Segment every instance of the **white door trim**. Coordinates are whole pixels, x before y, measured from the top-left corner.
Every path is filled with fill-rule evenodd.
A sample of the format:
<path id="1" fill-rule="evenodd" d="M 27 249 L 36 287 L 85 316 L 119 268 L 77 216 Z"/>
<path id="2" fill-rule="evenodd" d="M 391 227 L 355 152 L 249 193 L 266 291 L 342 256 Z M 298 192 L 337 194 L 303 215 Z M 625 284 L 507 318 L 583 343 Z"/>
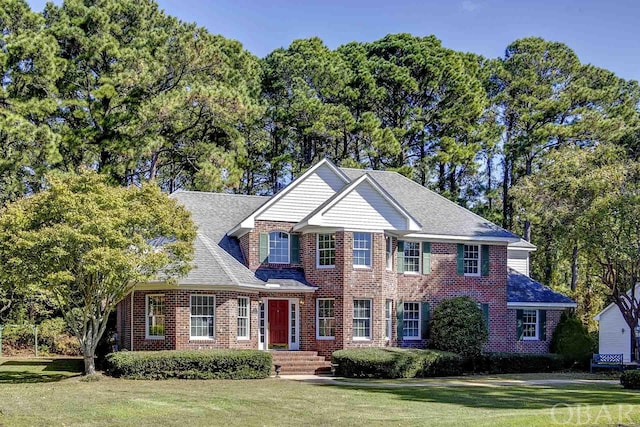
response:
<path id="1" fill-rule="evenodd" d="M 268 305 L 269 300 L 288 300 L 288 350 L 299 350 L 300 346 L 300 298 L 287 298 L 267 297 L 263 297 L 262 302 L 264 305 L 264 320 L 265 324 L 264 329 L 264 343 L 261 345 L 258 339 L 258 345 L 260 350 L 269 350 L 269 321 Z M 295 305 L 293 324 L 292 323 L 292 305 Z M 295 334 L 292 334 L 292 326 L 295 327 Z M 258 324 L 259 322 L 259 313 L 258 315 Z"/>

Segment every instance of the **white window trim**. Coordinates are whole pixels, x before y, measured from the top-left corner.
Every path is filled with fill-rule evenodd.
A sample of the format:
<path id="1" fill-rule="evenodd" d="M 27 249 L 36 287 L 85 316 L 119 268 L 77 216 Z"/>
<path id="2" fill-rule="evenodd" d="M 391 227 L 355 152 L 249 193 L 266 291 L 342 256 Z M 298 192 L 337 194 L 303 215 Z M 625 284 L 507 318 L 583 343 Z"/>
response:
<path id="1" fill-rule="evenodd" d="M 464 262 L 467 258 L 464 257 L 464 246 L 476 246 L 478 249 L 478 256 L 477 260 L 478 264 L 478 269 L 477 273 L 464 273 L 465 278 L 466 277 L 479 277 L 481 276 L 482 268 L 482 245 L 478 244 L 464 244 L 463 249 L 463 269 L 464 267 Z"/>
<path id="2" fill-rule="evenodd" d="M 540 319 L 539 310 L 535 309 L 537 310 L 523 310 L 523 321 L 522 325 L 523 331 L 522 340 L 525 341 L 538 341 L 540 340 L 539 333 L 540 323 L 539 325 Z M 525 337 L 524 334 L 524 312 L 526 311 L 531 311 L 535 312 L 536 317 L 535 326 L 535 335 L 531 337 Z"/>
<path id="3" fill-rule="evenodd" d="M 372 341 L 373 321 L 373 300 L 368 298 L 354 298 L 352 303 L 354 307 L 352 309 L 352 337 L 354 341 Z M 356 337 L 353 332 L 354 332 L 355 328 L 353 328 L 353 324 L 356 319 L 354 315 L 355 303 L 356 300 L 369 301 L 369 319 L 368 317 L 369 322 L 368 335 L 365 337 Z M 365 319 L 363 318 L 357 318 L 360 319 Z"/>
<path id="4" fill-rule="evenodd" d="M 392 271 L 393 269 L 393 239 L 390 235 L 385 235 L 385 258 L 389 253 L 389 258 L 385 260 L 386 266 L 386 271 Z"/>
<path id="5" fill-rule="evenodd" d="M 249 297 L 237 297 L 238 305 L 237 310 L 238 308 L 237 318 L 240 319 L 239 310 L 240 306 L 239 301 L 242 300 L 247 300 L 247 316 L 245 317 L 247 320 L 247 328 L 246 326 L 247 335 L 245 336 L 237 335 L 237 341 L 245 341 L 249 340 L 251 335 L 250 331 L 251 317 L 251 302 Z M 215 309 L 214 311 L 214 322 L 215 320 Z M 215 327 L 214 332 L 215 334 Z"/>
<path id="6" fill-rule="evenodd" d="M 189 331 L 190 341 L 207 341 L 215 340 L 217 315 L 216 297 L 215 295 L 201 294 L 189 294 Z M 213 336 L 206 336 L 208 337 L 200 336 L 192 336 L 191 333 L 192 328 L 191 321 L 192 317 L 191 310 L 191 298 L 194 296 L 205 296 L 213 299 L 213 305 L 214 309 L 213 318 L 214 321 Z"/>
<path id="7" fill-rule="evenodd" d="M 404 301 L 403 304 L 403 340 L 412 341 L 421 340 L 422 334 L 422 308 L 420 302 L 412 301 Z M 404 304 L 418 304 L 418 336 L 406 336 L 404 333 L 404 315 L 406 312 L 406 308 Z"/>
<path id="8" fill-rule="evenodd" d="M 386 299 L 384 308 L 385 318 L 385 340 L 390 342 L 393 332 L 393 300 L 389 299 Z M 387 317 L 387 310 L 388 308 L 389 317 Z"/>
<path id="9" fill-rule="evenodd" d="M 270 264 L 290 264 L 291 258 L 291 233 L 285 231 L 277 230 L 273 230 L 268 233 L 268 239 L 267 250 L 268 248 L 267 263 Z M 271 233 L 282 233 L 287 235 L 287 262 L 279 261 L 271 261 L 270 257 L 271 253 L 271 247 L 270 243 L 271 239 Z"/>
<path id="10" fill-rule="evenodd" d="M 164 340 L 166 335 L 149 335 L 149 297 L 161 297 L 165 298 L 165 302 L 166 302 L 166 298 L 165 294 L 146 294 L 145 297 L 145 339 L 150 340 Z M 165 324 L 164 326 L 166 331 L 166 312 L 165 315 Z M 166 310 L 166 304 L 165 305 L 165 312 Z"/>
<path id="11" fill-rule="evenodd" d="M 418 249 L 419 254 L 418 255 L 418 271 L 416 272 L 410 271 L 406 271 L 406 267 L 402 274 L 406 275 L 413 275 L 413 276 L 422 274 L 422 244 L 424 244 L 420 241 L 412 240 L 403 240 L 404 243 L 418 243 L 419 248 Z M 404 262 L 404 249 L 403 251 L 403 264 Z"/>
<path id="12" fill-rule="evenodd" d="M 335 233 L 317 233 L 316 236 L 316 268 L 319 269 L 330 269 L 335 268 L 336 251 L 336 247 L 335 234 L 334 236 L 334 264 L 332 265 L 320 265 L 320 258 L 319 237 L 321 235 L 328 235 L 333 234 Z"/>
<path id="13" fill-rule="evenodd" d="M 332 300 L 334 305 L 334 316 L 333 318 L 335 323 L 335 298 L 318 298 L 316 301 L 316 340 L 335 340 L 335 333 L 334 336 L 320 336 L 319 333 L 319 319 L 320 321 L 319 313 L 319 309 L 320 301 Z"/>
<path id="14" fill-rule="evenodd" d="M 357 232 L 353 232 L 352 237 L 352 258 L 354 250 L 364 250 L 361 248 L 355 249 L 355 233 L 362 234 L 369 234 L 369 246 L 368 250 L 369 254 L 369 265 L 363 264 L 355 264 L 355 259 L 353 262 L 353 269 L 372 269 L 373 259 L 373 234 L 369 232 L 363 232 L 359 231 Z"/>

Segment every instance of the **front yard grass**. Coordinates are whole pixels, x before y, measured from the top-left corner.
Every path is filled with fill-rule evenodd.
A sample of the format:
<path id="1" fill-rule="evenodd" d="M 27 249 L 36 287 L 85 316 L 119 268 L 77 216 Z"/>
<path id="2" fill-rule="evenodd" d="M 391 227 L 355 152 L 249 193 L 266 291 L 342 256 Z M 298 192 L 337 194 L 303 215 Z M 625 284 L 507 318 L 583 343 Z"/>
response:
<path id="1" fill-rule="evenodd" d="M 85 382 L 76 377 L 82 366 L 81 361 L 0 360 L 0 425 L 134 425 L 138 426 L 159 425 L 404 425 L 542 426 L 566 424 L 595 425 L 640 423 L 640 394 L 622 389 L 620 385 L 604 383 L 556 386 L 414 387 L 370 387 L 321 385 L 280 379 L 225 381 L 199 380 L 134 381 L 104 377 L 98 382 Z M 470 377 L 476 381 L 483 377 Z"/>

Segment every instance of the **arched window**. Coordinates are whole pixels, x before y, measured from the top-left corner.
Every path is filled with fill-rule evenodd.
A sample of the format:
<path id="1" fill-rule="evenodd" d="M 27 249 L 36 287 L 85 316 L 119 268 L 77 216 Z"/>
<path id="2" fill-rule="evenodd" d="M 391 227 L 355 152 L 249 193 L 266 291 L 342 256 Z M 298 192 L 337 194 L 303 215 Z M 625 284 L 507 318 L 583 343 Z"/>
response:
<path id="1" fill-rule="evenodd" d="M 269 248 L 268 263 L 281 263 L 286 264 L 290 263 L 290 243 L 289 234 L 285 232 L 275 231 L 269 233 Z"/>

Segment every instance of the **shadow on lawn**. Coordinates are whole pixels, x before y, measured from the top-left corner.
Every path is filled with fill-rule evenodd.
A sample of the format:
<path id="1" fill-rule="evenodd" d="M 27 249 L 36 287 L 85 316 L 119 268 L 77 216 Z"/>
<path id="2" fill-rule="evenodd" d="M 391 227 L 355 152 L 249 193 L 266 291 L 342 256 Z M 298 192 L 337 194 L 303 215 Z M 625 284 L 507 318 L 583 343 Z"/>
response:
<path id="1" fill-rule="evenodd" d="M 513 387 L 507 386 L 485 387 L 430 387 L 382 388 L 350 386 L 338 386 L 328 385 L 328 387 L 338 387 L 356 390 L 366 393 L 381 393 L 408 401 L 454 404 L 474 408 L 511 409 L 541 409 L 550 408 L 558 404 L 571 406 L 584 405 L 594 406 L 609 405 L 640 405 L 640 396 L 636 392 L 624 390 L 612 385 L 606 387 L 589 385 L 585 386 L 541 387 Z"/>
<path id="2" fill-rule="evenodd" d="M 8 360 L 0 364 L 0 384 L 36 383 L 47 382 L 54 382 L 80 375 L 83 370 L 83 364 L 82 360 L 76 359 L 43 359 L 39 360 Z"/>

